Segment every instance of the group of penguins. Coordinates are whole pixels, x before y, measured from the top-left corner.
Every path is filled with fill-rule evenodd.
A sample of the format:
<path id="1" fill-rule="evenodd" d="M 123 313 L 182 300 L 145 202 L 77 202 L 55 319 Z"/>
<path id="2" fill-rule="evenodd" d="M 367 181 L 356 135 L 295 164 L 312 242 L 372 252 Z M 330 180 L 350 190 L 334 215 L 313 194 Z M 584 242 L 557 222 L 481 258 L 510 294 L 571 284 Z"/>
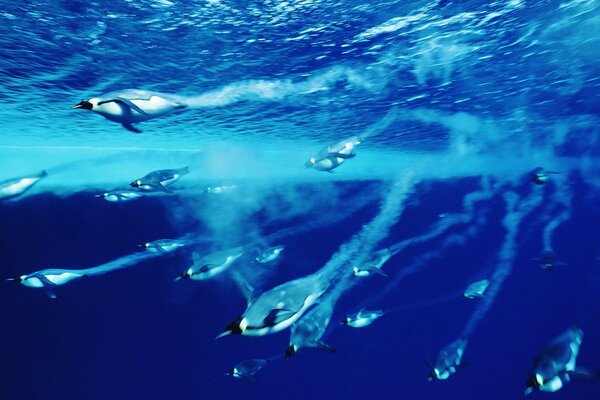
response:
<path id="1" fill-rule="evenodd" d="M 287 282 L 256 296 L 251 286 L 239 276 L 234 276 L 247 300 L 247 309 L 241 316 L 230 323 L 218 337 L 234 334 L 260 336 L 277 332 L 292 327 L 292 338 L 286 357 L 303 348 L 313 347 L 334 351 L 320 340 L 329 324 L 330 310 L 324 310 L 324 315 L 308 315 L 307 311 L 316 304 L 320 296 L 328 290 L 331 282 L 317 273 Z M 134 124 L 187 108 L 185 102 L 174 96 L 134 89 L 110 93 L 82 101 L 72 108 L 93 111 L 135 133 L 141 132 Z M 526 388 L 526 394 L 536 390 L 555 392 L 572 378 L 599 379 L 600 374 L 575 366 L 583 335 L 581 328 L 572 327 L 548 343 L 535 358 Z M 190 171 L 186 168 L 157 170 L 131 182 L 126 188 L 120 188 L 97 195 L 108 201 L 116 202 L 132 200 L 153 192 L 172 193 L 171 185 Z M 176 279 L 204 280 L 212 278 L 224 272 L 245 252 L 242 247 L 202 257 L 193 252 L 193 264 Z M 85 270 L 70 270 L 48 269 L 35 272 L 13 279 L 28 287 L 45 289 L 50 296 L 54 297 L 53 288 L 79 278 L 107 272 L 107 267 L 96 267 Z M 305 163 L 304 167 L 330 172 L 355 155 L 355 148 L 364 140 L 357 135 L 324 148 Z M 460 338 L 442 349 L 434 363 L 429 363 L 431 370 L 429 379 L 447 380 L 460 366 L 466 345 L 466 338 Z M 48 174 L 45 170 L 36 175 L 10 179 L 0 183 L 0 201 L 22 195 Z M 264 358 L 242 361 L 230 370 L 230 375 L 255 381 L 254 375 L 268 363 Z M 162 239 L 142 245 L 150 252 L 160 254 L 169 253 L 189 244 L 187 239 Z M 366 327 L 382 315 L 381 311 L 362 310 L 345 318 L 343 323 L 354 328 Z M 388 254 L 370 261 L 367 266 L 354 267 L 354 276 L 367 276 L 373 273 L 383 274 L 380 267 L 392 256 Z M 283 250 L 283 246 L 274 246 L 263 251 L 255 258 L 258 263 L 274 262 Z M 471 284 L 463 295 L 468 298 L 483 296 L 489 282 L 484 280 Z M 530 174 L 533 184 L 543 185 L 555 172 L 537 168 Z M 561 264 L 552 253 L 545 253 L 536 261 L 549 270 Z M 208 192 L 218 193 L 229 188 L 224 186 L 206 188 Z"/>

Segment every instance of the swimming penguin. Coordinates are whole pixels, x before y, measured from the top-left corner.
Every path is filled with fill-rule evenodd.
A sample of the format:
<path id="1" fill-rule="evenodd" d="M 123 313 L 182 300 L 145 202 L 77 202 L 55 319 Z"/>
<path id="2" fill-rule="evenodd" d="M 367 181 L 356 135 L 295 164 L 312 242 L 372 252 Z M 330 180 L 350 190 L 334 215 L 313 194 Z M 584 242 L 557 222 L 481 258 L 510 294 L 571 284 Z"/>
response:
<path id="1" fill-rule="evenodd" d="M 384 249 L 374 252 L 368 260 L 361 266 L 353 266 L 353 272 L 354 276 L 359 277 L 365 277 L 370 276 L 374 273 L 387 277 L 388 275 L 383 272 L 381 268 L 392 256 L 396 253 L 385 247 Z"/>
<path id="2" fill-rule="evenodd" d="M 95 197 L 101 197 L 105 200 L 111 202 L 121 202 L 133 200 L 138 199 L 145 196 L 144 194 L 139 192 L 139 191 L 127 189 L 117 189 L 106 192 L 100 194 L 96 194 Z"/>
<path id="3" fill-rule="evenodd" d="M 562 267 L 568 265 L 557 260 L 555 253 L 551 250 L 545 250 L 540 258 L 536 258 L 532 259 L 534 261 L 540 264 L 541 267 L 548 271 L 553 271 L 555 267 Z"/>
<path id="4" fill-rule="evenodd" d="M 44 270 L 38 271 L 29 274 L 23 275 L 16 279 L 7 279 L 17 281 L 25 286 L 35 288 L 43 288 L 49 297 L 55 299 L 56 295 L 53 290 L 54 287 L 65 284 L 73 280 L 80 278 L 85 277 L 86 273 L 79 273 L 73 270 L 53 269 L 48 269 Z"/>
<path id="5" fill-rule="evenodd" d="M 84 100 L 72 107 L 75 109 L 84 109 L 93 111 L 103 116 L 109 120 L 122 124 L 123 127 L 132 132 L 141 133 L 142 131 L 134 127 L 132 124 L 144 121 L 158 117 L 186 107 L 186 105 L 174 99 L 173 96 L 136 89 L 127 89 L 127 90 L 111 92 L 100 96 Z"/>
<path id="6" fill-rule="evenodd" d="M 217 338 L 232 334 L 238 334 L 252 336 L 261 336 L 278 332 L 289 327 L 299 319 L 319 298 L 329 287 L 329 282 L 320 274 L 316 274 L 286 282 L 264 293 L 249 303 L 243 315 L 229 324 Z"/>
<path id="7" fill-rule="evenodd" d="M 259 254 L 255 259 L 258 263 L 264 264 L 273 261 L 278 258 L 281 253 L 284 249 L 284 247 L 282 246 L 276 246 L 266 249 Z"/>
<path id="8" fill-rule="evenodd" d="M 461 337 L 448 345 L 440 352 L 434 364 L 429 363 L 426 359 L 425 361 L 431 369 L 431 372 L 428 378 L 430 381 L 434 379 L 445 380 L 455 373 L 458 367 L 460 366 L 467 343 L 467 339 L 465 337 Z"/>
<path id="9" fill-rule="evenodd" d="M 375 267 L 372 267 L 360 268 L 354 265 L 353 270 L 353 275 L 357 277 L 366 277 L 370 276 L 374 274 L 378 274 L 384 276 L 384 277 L 388 277 L 389 276 L 380 269 Z"/>
<path id="10" fill-rule="evenodd" d="M 538 353 L 533 362 L 532 368 L 525 392 L 526 395 L 536 390 L 548 392 L 555 392 L 561 389 L 565 383 L 570 381 L 571 378 L 596 379 L 600 378 L 598 372 L 594 373 L 582 368 L 576 367 L 576 361 L 583 338 L 583 334 L 582 330 L 576 327 L 572 327 L 562 334 L 555 338 Z"/>
<path id="11" fill-rule="evenodd" d="M 177 169 L 171 169 L 159 170 L 151 172 L 141 178 L 137 179 L 130 183 L 130 186 L 145 192 L 151 192 L 162 191 L 172 193 L 172 192 L 168 187 L 180 179 L 184 175 L 189 173 L 189 168 L 187 167 Z"/>
<path id="12" fill-rule="evenodd" d="M 161 239 L 145 243 L 139 247 L 143 247 L 150 252 L 158 252 L 166 254 L 174 251 L 189 244 L 189 241 L 185 240 L 169 239 Z"/>
<path id="13" fill-rule="evenodd" d="M 347 159 L 355 157 L 355 147 L 364 141 L 359 136 L 352 136 L 333 145 L 327 146 L 320 150 L 320 151 L 315 157 L 311 157 L 304 165 L 305 168 L 313 168 L 317 170 L 330 172 L 339 166 Z"/>
<path id="14" fill-rule="evenodd" d="M 237 364 L 228 372 L 225 374 L 236 378 L 247 379 L 254 383 L 258 382 L 254 376 L 257 372 L 263 368 L 268 364 L 268 360 L 262 359 L 252 359 L 250 360 L 246 360 Z"/>
<path id="15" fill-rule="evenodd" d="M 471 283 L 465 290 L 462 297 L 469 299 L 473 299 L 477 297 L 483 297 L 485 292 L 489 286 L 490 282 L 486 279 Z"/>
<path id="16" fill-rule="evenodd" d="M 348 316 L 340 323 L 356 328 L 360 328 L 368 326 L 372 324 L 373 322 L 384 314 L 382 310 L 376 310 L 372 311 L 360 310 L 359 312 Z"/>
<path id="17" fill-rule="evenodd" d="M 288 358 L 303 348 L 315 348 L 334 353 L 337 351 L 322 341 L 321 340 L 322 336 L 324 335 L 332 317 L 334 303 L 333 299 L 328 299 L 318 303 L 314 306 L 303 316 L 292 325 L 289 346 L 285 353 L 285 357 Z"/>
<path id="18" fill-rule="evenodd" d="M 198 281 L 211 279 L 227 270 L 236 260 L 242 256 L 244 252 L 242 247 L 238 247 L 233 249 L 218 252 L 202 257 L 201 258 L 197 252 L 192 253 L 193 261 L 193 265 L 180 275 L 176 280 L 183 279 L 187 279 L 198 280 Z"/>
<path id="19" fill-rule="evenodd" d="M 0 182 L 0 200 L 10 199 L 18 196 L 22 194 L 28 190 L 32 187 L 43 178 L 47 176 L 47 172 L 44 170 L 37 175 L 10 179 Z"/>
<path id="20" fill-rule="evenodd" d="M 537 167 L 531 172 L 530 176 L 531 182 L 537 185 L 542 185 L 546 183 L 550 178 L 550 174 L 560 174 L 560 172 L 551 171 L 547 171 L 545 170 L 541 167 Z"/>

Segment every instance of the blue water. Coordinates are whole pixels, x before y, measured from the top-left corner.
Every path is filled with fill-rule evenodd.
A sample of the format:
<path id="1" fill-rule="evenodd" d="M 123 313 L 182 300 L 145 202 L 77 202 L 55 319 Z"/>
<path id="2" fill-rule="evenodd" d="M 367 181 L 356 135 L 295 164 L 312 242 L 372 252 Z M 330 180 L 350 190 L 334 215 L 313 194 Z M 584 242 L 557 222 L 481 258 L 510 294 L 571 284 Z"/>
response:
<path id="1" fill-rule="evenodd" d="M 600 162 L 600 3 L 589 1 L 365 1 L 71 1 L 4 2 L 0 11 L 0 180 L 49 173 L 22 195 L 0 201 L 0 279 L 9 279 L 51 268 L 103 272 L 53 288 L 54 300 L 43 290 L 8 281 L 1 284 L 0 398 L 5 399 L 276 399 L 401 398 L 414 399 L 521 399 L 534 357 L 550 340 L 574 325 L 585 332 L 577 365 L 600 370 Z M 247 307 L 236 277 L 241 276 L 261 295 L 277 285 L 320 271 L 332 282 L 318 302 L 334 301 L 334 313 L 323 341 L 337 350 L 335 354 L 307 348 L 285 361 L 282 357 L 289 345 L 290 330 L 261 337 L 235 336 L 213 339 Z M 188 108 L 135 125 L 144 132 L 135 134 L 91 111 L 70 109 L 80 101 L 130 88 L 159 92 L 179 100 Z M 158 169 L 190 167 L 170 193 L 158 191 L 136 200 L 112 203 L 96 197 Z M 244 255 L 225 272 L 207 281 L 174 280 L 191 266 L 194 252 L 201 256 L 243 245 Z M 301 167 L 323 147 L 355 135 L 365 139 L 333 174 Z M 461 366 L 448 380 L 428 382 L 429 368 L 422 359 L 434 360 L 444 347 L 465 334 L 469 339 Z M 600 395 L 600 381 L 573 380 L 556 393 L 533 393 L 530 398 L 595 399 Z M 383 267 L 384 274 L 360 279 L 349 274 L 379 248 L 402 247 Z M 361 330 L 338 324 L 340 320 L 364 307 L 384 310 L 384 316 Z M 253 376 L 259 383 L 224 375 L 235 365 L 251 358 L 271 361 Z M 171 254 L 148 253 L 139 244 L 166 239 L 186 238 L 189 245 Z M 493 282 L 483 299 L 466 300 L 460 296 L 469 283 L 486 278 Z M 276 262 L 261 264 L 254 261 L 258 249 L 277 245 L 286 247 Z M 547 272 L 535 261 L 546 249 L 566 264 Z M 531 183 L 531 171 L 538 166 L 554 173 L 544 185 Z M 216 185 L 230 188 L 222 193 L 206 191 Z"/>

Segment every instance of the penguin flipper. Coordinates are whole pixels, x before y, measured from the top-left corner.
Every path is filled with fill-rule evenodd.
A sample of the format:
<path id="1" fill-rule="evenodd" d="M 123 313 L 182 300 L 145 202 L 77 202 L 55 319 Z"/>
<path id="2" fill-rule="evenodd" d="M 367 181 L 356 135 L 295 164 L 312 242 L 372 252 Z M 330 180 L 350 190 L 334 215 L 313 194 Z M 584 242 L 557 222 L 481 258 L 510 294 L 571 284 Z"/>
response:
<path id="1" fill-rule="evenodd" d="M 293 316 L 297 312 L 287 309 L 274 309 L 264 318 L 264 322 L 266 326 L 273 326 L 279 324 L 279 323 L 288 319 Z"/>
<path id="2" fill-rule="evenodd" d="M 120 97 L 119 97 L 114 100 L 113 101 L 124 104 L 125 105 L 139 113 L 143 115 L 149 115 L 139 107 L 132 102 L 131 100 Z"/>
<path id="3" fill-rule="evenodd" d="M 162 246 L 158 245 L 154 248 L 156 248 L 158 252 L 164 255 L 164 254 L 168 254 L 168 253 Z"/>
<path id="4" fill-rule="evenodd" d="M 130 124 L 123 123 L 122 126 L 129 131 L 136 133 L 142 133 L 142 131 Z"/>
<path id="5" fill-rule="evenodd" d="M 569 377 L 569 378 L 573 379 L 588 380 L 600 380 L 600 371 L 597 371 L 593 372 L 585 368 L 578 367 L 573 371 L 571 371 L 567 373 Z"/>
<path id="6" fill-rule="evenodd" d="M 49 298 L 54 299 L 58 298 L 57 297 L 57 296 L 51 288 L 47 286 L 44 286 L 45 293 L 47 294 Z"/>
<path id="7" fill-rule="evenodd" d="M 159 185 L 161 189 L 162 190 L 167 193 L 172 193 L 170 194 L 174 193 L 174 192 L 162 183 L 159 184 Z"/>

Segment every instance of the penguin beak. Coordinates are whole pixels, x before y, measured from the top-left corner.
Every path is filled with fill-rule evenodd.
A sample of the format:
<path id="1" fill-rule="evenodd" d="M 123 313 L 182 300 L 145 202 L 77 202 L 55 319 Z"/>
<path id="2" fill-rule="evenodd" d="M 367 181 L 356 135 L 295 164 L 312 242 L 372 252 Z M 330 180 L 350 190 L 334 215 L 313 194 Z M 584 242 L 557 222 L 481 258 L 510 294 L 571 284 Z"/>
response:
<path id="1" fill-rule="evenodd" d="M 233 334 L 241 334 L 243 331 L 240 325 L 242 321 L 241 317 L 235 320 L 225 328 L 225 330 L 215 338 L 215 340 L 219 339 L 219 338 Z"/>
<path id="2" fill-rule="evenodd" d="M 93 108 L 92 104 L 88 101 L 84 100 L 77 104 L 72 107 L 72 109 L 86 109 L 90 110 Z"/>

